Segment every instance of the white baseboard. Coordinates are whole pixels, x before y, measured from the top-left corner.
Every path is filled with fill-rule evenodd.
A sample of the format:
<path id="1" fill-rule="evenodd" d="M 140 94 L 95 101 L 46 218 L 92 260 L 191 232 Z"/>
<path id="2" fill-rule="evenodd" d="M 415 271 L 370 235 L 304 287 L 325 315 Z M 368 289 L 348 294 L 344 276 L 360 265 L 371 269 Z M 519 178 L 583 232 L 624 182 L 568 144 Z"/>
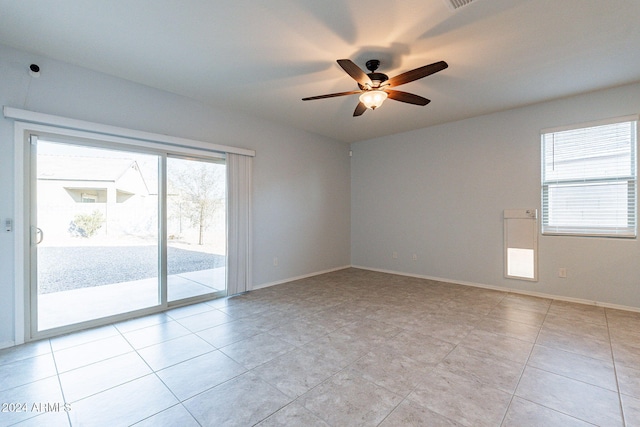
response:
<path id="1" fill-rule="evenodd" d="M 3 349 L 15 346 L 16 345 L 14 341 L 6 341 L 4 342 L 0 342 L 0 349 Z"/>
<path id="2" fill-rule="evenodd" d="M 372 268 L 358 265 L 353 265 L 350 267 L 366 270 L 409 277 L 413 277 L 417 278 L 473 287 L 493 290 L 524 295 L 582 304 L 635 312 L 640 312 L 640 308 L 583 299 L 556 295 L 539 292 L 522 290 L 471 282 L 462 281 L 423 275 L 413 274 L 398 271 Z"/>
<path id="3" fill-rule="evenodd" d="M 293 281 L 307 278 L 319 275 L 341 270 L 346 269 L 351 267 L 351 265 L 347 265 L 329 269 L 315 272 L 303 275 L 272 282 L 255 285 L 252 288 L 252 290 L 255 290 L 277 285 Z"/>

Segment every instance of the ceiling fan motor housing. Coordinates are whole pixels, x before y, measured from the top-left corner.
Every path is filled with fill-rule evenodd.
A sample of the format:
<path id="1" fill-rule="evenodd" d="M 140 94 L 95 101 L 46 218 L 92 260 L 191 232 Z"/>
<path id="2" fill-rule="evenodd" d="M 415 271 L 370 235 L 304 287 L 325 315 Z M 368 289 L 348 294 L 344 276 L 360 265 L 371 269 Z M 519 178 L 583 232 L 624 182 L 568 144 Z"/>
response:
<path id="1" fill-rule="evenodd" d="M 377 73 L 373 72 L 375 73 L 369 73 L 368 75 L 372 81 L 373 83 L 373 88 L 377 88 L 381 86 L 385 81 L 389 80 L 389 77 L 385 74 L 381 73 Z"/>
<path id="2" fill-rule="evenodd" d="M 379 73 L 375 72 L 380 65 L 380 61 L 376 59 L 366 61 L 366 68 L 371 72 L 367 74 L 371 80 L 373 84 L 371 88 L 375 89 L 381 87 L 382 84 L 390 78 L 384 73 Z M 359 84 L 360 89 L 365 90 L 367 88 Z"/>

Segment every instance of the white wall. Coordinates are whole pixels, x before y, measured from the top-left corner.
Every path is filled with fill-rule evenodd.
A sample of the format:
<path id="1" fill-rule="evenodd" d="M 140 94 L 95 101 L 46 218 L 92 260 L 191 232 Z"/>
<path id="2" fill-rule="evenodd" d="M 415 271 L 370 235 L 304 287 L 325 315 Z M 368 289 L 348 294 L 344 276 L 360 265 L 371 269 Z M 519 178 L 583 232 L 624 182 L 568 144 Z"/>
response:
<path id="1" fill-rule="evenodd" d="M 254 162 L 253 237 L 253 284 L 258 286 L 348 265 L 350 261 L 350 187 L 348 145 L 229 111 L 214 109 L 189 99 L 78 67 L 14 50 L 0 45 L 0 105 L 19 108 L 77 119 L 220 144 L 252 149 L 256 151 Z M 14 233 L 6 233 L 3 227 L 0 231 L 0 347 L 14 340 Z M 14 217 L 14 141 L 12 120 L 0 119 L 0 220 Z M 28 65 L 36 62 L 41 68 L 41 76 L 35 80 L 28 75 Z M 273 267 L 273 257 L 278 257 L 278 267 Z"/>
<path id="2" fill-rule="evenodd" d="M 640 244 L 639 240 L 545 236 L 539 237 L 539 282 L 530 282 L 503 278 L 503 209 L 540 208 L 540 129 L 640 113 L 640 83 L 502 112 L 383 138 L 352 144 L 352 265 L 475 284 L 499 287 L 630 307 L 640 308 Z M 567 267 L 568 278 L 558 278 L 557 269 Z M 411 260 L 413 252 L 417 254 L 418 261 Z M 391 258 L 394 251 L 398 253 L 398 259 Z"/>

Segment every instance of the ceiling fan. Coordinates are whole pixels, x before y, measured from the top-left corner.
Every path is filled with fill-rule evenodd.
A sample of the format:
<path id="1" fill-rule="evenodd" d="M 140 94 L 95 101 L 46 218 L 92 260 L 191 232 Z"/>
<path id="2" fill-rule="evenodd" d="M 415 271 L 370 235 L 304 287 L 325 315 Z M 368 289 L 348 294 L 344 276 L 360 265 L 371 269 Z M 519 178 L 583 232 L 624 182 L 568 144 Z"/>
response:
<path id="1" fill-rule="evenodd" d="M 303 101 L 322 99 L 356 94 L 360 94 L 359 101 L 353 114 L 354 117 L 362 115 L 367 109 L 377 109 L 388 98 L 398 101 L 421 106 L 428 104 L 430 100 L 417 95 L 401 91 L 394 90 L 390 88 L 411 82 L 441 71 L 448 67 L 447 62 L 441 61 L 411 70 L 391 78 L 384 74 L 376 71 L 380 64 L 379 60 L 373 59 L 366 62 L 366 67 L 371 73 L 366 73 L 352 61 L 348 59 L 339 59 L 338 63 L 346 73 L 350 75 L 358 84 L 360 90 L 350 91 L 303 98 Z"/>

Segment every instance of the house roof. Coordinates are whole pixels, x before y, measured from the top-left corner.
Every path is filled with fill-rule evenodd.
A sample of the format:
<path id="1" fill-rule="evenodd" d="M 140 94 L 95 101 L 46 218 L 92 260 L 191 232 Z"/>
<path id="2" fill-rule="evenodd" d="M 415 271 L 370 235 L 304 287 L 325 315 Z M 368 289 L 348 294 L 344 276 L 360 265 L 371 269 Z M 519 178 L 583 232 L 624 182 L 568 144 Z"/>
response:
<path id="1" fill-rule="evenodd" d="M 180 2 L 161 0 L 152 2 L 87 0 L 56 2 L 0 0 L 0 41 L 6 45 L 196 99 L 214 107 L 235 110 L 347 142 L 364 140 L 553 99 L 640 81 L 640 1 L 630 0 L 476 0 L 458 9 L 450 9 L 448 0 L 353 0 L 331 1 L 305 0 L 274 0 L 263 2 L 253 0 Z M 380 109 L 352 118 L 357 96 L 302 102 L 303 97 L 358 89 L 353 81 L 335 62 L 348 57 L 363 69 L 368 58 L 381 60 L 380 71 L 392 76 L 420 66 L 442 60 L 450 65 L 446 70 L 399 88 L 433 100 L 424 108 L 388 100 Z M 47 75 L 46 63 L 42 69 L 38 85 L 50 84 L 59 76 Z"/>
<path id="2" fill-rule="evenodd" d="M 46 155 L 38 154 L 37 171 L 37 179 L 42 180 L 85 181 L 116 182 L 131 168 L 137 170 L 139 169 L 135 160 L 118 158 L 91 157 L 81 156 L 66 156 Z"/>

